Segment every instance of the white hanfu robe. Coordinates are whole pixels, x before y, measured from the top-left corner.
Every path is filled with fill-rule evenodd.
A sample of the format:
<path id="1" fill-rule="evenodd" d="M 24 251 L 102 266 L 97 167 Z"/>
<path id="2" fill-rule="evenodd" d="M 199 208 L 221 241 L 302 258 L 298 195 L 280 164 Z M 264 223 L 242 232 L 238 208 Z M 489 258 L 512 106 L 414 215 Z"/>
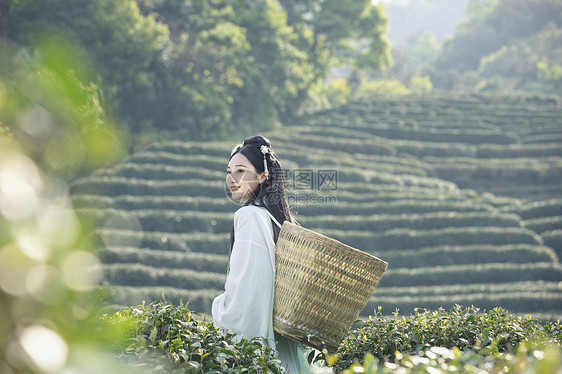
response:
<path id="1" fill-rule="evenodd" d="M 252 205 L 239 208 L 234 215 L 234 231 L 235 239 L 231 254 L 228 273 L 225 285 L 225 292 L 214 299 L 212 305 L 212 314 L 215 325 L 232 330 L 241 337 L 262 337 L 266 345 L 277 350 L 283 365 L 288 367 L 290 373 L 301 373 L 310 371 L 305 355 L 307 353 L 303 346 L 274 333 L 273 326 L 273 304 L 275 273 L 275 244 L 273 238 L 273 223 L 264 208 Z"/>

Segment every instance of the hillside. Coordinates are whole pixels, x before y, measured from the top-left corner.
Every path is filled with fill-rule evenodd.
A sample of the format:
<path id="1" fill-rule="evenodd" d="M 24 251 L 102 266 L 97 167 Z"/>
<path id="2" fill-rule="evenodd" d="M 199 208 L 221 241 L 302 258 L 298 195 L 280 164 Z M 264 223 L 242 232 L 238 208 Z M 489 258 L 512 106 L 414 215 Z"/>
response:
<path id="1" fill-rule="evenodd" d="M 562 106 L 553 101 L 491 97 L 412 97 L 378 98 L 371 103 L 357 103 L 302 119 L 300 123 L 264 135 L 269 137 L 288 174 L 292 204 L 300 224 L 373 254 L 389 262 L 389 269 L 362 314 L 367 317 L 379 305 L 387 316 L 397 308 L 407 314 L 417 307 L 452 307 L 455 303 L 489 309 L 499 305 L 514 313 L 530 313 L 541 319 L 562 318 L 562 267 L 558 260 L 562 251 Z M 227 262 L 227 244 L 236 205 L 227 198 L 224 187 L 224 172 L 230 150 L 240 139 L 217 143 L 164 142 L 137 153 L 124 162 L 74 182 L 71 187 L 74 204 L 81 215 L 98 221 L 99 254 L 104 263 L 105 283 L 117 286 L 110 299 L 116 305 L 132 305 L 155 299 L 165 292 L 168 299 L 189 301 L 190 309 L 209 314 L 211 300 L 223 288 Z"/>

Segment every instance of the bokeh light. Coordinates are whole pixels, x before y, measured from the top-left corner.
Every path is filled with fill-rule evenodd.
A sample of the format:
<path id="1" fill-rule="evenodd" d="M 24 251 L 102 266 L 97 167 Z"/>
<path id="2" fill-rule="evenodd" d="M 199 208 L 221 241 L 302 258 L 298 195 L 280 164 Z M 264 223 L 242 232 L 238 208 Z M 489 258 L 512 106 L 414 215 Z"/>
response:
<path id="1" fill-rule="evenodd" d="M 39 325 L 33 325 L 22 330 L 18 336 L 20 344 L 25 352 L 29 357 L 34 365 L 40 372 L 47 373 L 55 373 L 61 371 L 65 366 L 68 354 L 68 348 L 61 336 L 54 331 Z"/>
<path id="2" fill-rule="evenodd" d="M 20 154 L 9 153 L 0 155 L 0 212 L 7 220 L 21 220 L 26 218 L 33 214 L 38 204 L 38 196 L 41 192 L 43 187 L 43 183 L 38 170 L 32 160 L 25 156 Z"/>
<path id="3" fill-rule="evenodd" d="M 93 92 L 96 88 L 72 44 L 60 38 L 56 38 L 34 48 L 11 46 L 2 50 L 7 53 L 0 67 L 0 318 L 0 373 L 40 373 L 87 372 L 90 368 L 110 366 L 112 372 L 118 373 L 120 365 L 112 363 L 109 340 L 116 341 L 121 337 L 109 331 L 100 332 L 102 310 L 93 295 L 103 276 L 100 260 L 92 253 L 95 246 L 94 239 L 86 235 L 92 230 L 75 214 L 69 194 L 68 182 L 78 175 L 113 162 L 125 152 L 122 139 L 114 124 L 106 118 Z M 83 356 L 88 359 L 75 359 Z"/>

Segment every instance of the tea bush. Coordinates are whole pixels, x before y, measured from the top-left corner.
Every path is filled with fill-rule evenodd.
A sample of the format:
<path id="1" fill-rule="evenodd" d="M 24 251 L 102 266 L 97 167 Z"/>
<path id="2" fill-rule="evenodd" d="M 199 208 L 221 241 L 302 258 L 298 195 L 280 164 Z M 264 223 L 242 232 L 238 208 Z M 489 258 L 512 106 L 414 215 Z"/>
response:
<path id="1" fill-rule="evenodd" d="M 156 286 L 158 287 L 145 286 L 147 287 L 133 286 L 120 286 L 118 287 L 105 287 L 104 302 L 116 311 L 122 308 L 134 305 L 138 305 L 148 300 L 160 300 L 163 293 L 166 295 L 166 300 L 174 305 L 179 305 L 182 300 L 189 300 L 189 308 L 193 311 L 205 311 L 210 313 L 212 305 L 212 299 L 222 292 L 219 290 L 201 289 L 203 290 L 188 290 L 181 288 Z"/>
<path id="2" fill-rule="evenodd" d="M 215 157 L 202 154 L 191 155 L 187 155 L 172 153 L 161 151 L 152 152 L 151 150 L 134 154 L 129 160 L 132 162 L 139 164 L 160 164 L 164 163 L 173 166 L 192 166 L 196 163 L 198 167 L 210 168 L 208 169 L 224 170 L 224 159 L 219 157 Z M 224 157 L 229 154 L 226 153 Z"/>
<path id="3" fill-rule="evenodd" d="M 106 326 L 128 326 L 129 340 L 117 347 L 117 357 L 131 365 L 131 372 L 140 373 L 286 373 L 277 357 L 276 351 L 263 346 L 259 339 L 236 339 L 234 333 L 217 328 L 213 323 L 194 317 L 186 305 L 181 304 L 175 307 L 164 299 L 150 304 L 125 308 L 114 314 L 105 318 Z"/>
<path id="4" fill-rule="evenodd" d="M 222 169 L 198 167 L 195 161 L 194 165 L 186 166 L 172 166 L 164 163 L 160 164 L 138 164 L 129 162 L 114 166 L 113 171 L 112 169 L 113 174 L 125 177 L 156 180 L 169 180 L 194 179 L 203 178 L 207 180 L 215 180 L 224 178 L 224 173 L 221 173 Z"/>
<path id="5" fill-rule="evenodd" d="M 227 266 L 228 259 L 226 255 L 221 255 L 209 253 L 193 252 L 168 251 L 147 249 L 132 247 L 117 247 L 113 248 L 105 248 L 99 251 L 98 255 L 104 264 L 119 263 L 135 263 L 163 268 L 177 269 L 175 268 L 194 270 L 205 272 L 224 273 Z"/>
<path id="6" fill-rule="evenodd" d="M 530 158 L 537 157 L 535 158 L 547 157 L 560 156 L 562 155 L 562 151 L 559 143 L 552 143 L 548 144 L 520 144 L 507 146 L 489 145 L 485 145 L 478 149 L 475 156 L 479 158 L 523 158 L 527 157 Z"/>
<path id="7" fill-rule="evenodd" d="M 393 373 L 408 374 L 428 374 L 437 373 L 441 374 L 478 373 L 551 374 L 560 372 L 562 363 L 562 356 L 559 348 L 552 345 L 537 345 L 525 343 L 520 346 L 515 354 L 509 353 L 499 353 L 494 356 L 483 356 L 471 350 L 461 352 L 458 348 L 449 349 L 441 347 L 433 347 L 415 355 L 403 354 L 398 354 L 395 362 L 380 363 L 370 354 L 366 355 L 363 365 L 355 364 L 343 372 L 343 374 L 361 373 L 366 374 L 389 374 Z"/>
<path id="8" fill-rule="evenodd" d="M 546 245 L 547 245 L 554 249 L 558 256 L 558 257 L 562 259 L 562 230 L 558 229 L 560 230 L 555 230 L 549 231 L 542 233 L 542 236 Z"/>
<path id="9" fill-rule="evenodd" d="M 180 269 L 160 268 L 139 264 L 104 264 L 103 269 L 104 279 L 111 283 L 109 284 L 131 286 L 162 286 L 179 287 L 190 290 L 201 289 L 220 289 L 224 283 L 224 276 L 220 274 L 208 272 L 203 272 L 186 269 Z"/>
<path id="10" fill-rule="evenodd" d="M 86 194 L 82 195 L 75 195 L 71 196 L 72 206 L 77 209 L 82 209 L 87 208 L 85 209 L 98 208 L 98 209 L 105 208 L 111 208 L 114 202 L 113 198 L 109 196 L 95 195 L 91 195 Z"/>
<path id="11" fill-rule="evenodd" d="M 396 251 L 392 250 L 388 251 L 377 251 L 376 255 L 391 264 L 393 269 L 400 268 L 407 268 L 412 269 L 416 268 L 455 265 L 473 265 L 491 263 L 505 263 L 508 258 L 510 263 L 518 263 L 525 264 L 541 262 L 557 262 L 558 258 L 554 251 L 549 247 L 536 245 L 520 244 L 522 245 L 504 245 L 500 246 L 492 245 L 476 245 L 458 246 L 446 245 L 435 247 L 428 247 L 421 249 Z"/>
<path id="12" fill-rule="evenodd" d="M 428 230 L 395 229 L 382 232 L 351 231 L 320 229 L 319 232 L 354 247 L 369 251 L 373 248 L 380 250 L 403 249 L 416 249 L 430 246 L 453 245 L 460 243 L 467 245 L 506 245 L 527 244 L 536 245 L 540 244 L 540 238 L 533 232 L 526 229 L 510 227 L 501 228 L 493 227 L 466 227 L 462 228 L 451 228 Z M 315 230 L 314 226 L 309 228 Z"/>
<path id="13" fill-rule="evenodd" d="M 477 151 L 477 145 L 466 145 L 462 143 L 432 143 L 426 142 L 426 143 L 411 141 L 410 142 L 404 141 L 396 141 L 395 147 L 398 154 L 405 153 L 421 159 L 431 156 L 436 157 L 474 157 Z"/>
<path id="14" fill-rule="evenodd" d="M 217 199 L 216 197 L 192 196 L 159 196 L 147 195 L 145 196 L 123 195 L 113 197 L 107 206 L 126 211 L 135 210 L 156 209 L 194 211 L 233 212 L 233 203 L 227 199 Z M 77 208 L 95 208 L 96 198 L 89 198 L 90 195 L 77 195 L 76 200 L 77 204 Z M 103 203 L 104 199 L 99 202 Z"/>
<path id="15" fill-rule="evenodd" d="M 87 208 L 75 210 L 79 215 L 94 222 L 99 226 L 104 224 L 109 218 L 119 219 L 125 221 L 135 218 L 144 230 L 153 232 L 160 231 L 182 232 L 188 229 L 197 232 L 210 232 L 223 233 L 229 231 L 232 225 L 232 213 L 206 212 L 195 211 L 167 210 L 160 210 L 146 209 L 135 211 L 126 211 L 114 209 L 104 209 Z"/>
<path id="16" fill-rule="evenodd" d="M 562 216 L 556 216 L 552 217 L 546 217 L 531 219 L 524 221 L 524 226 L 534 231 L 539 234 L 541 234 L 545 232 L 550 231 L 556 230 L 562 228 Z"/>
<path id="17" fill-rule="evenodd" d="M 492 294 L 484 292 L 475 292 L 471 293 L 467 292 L 451 295 L 442 295 L 438 294 L 434 295 L 408 295 L 404 296 L 384 295 L 371 298 L 366 305 L 365 310 L 372 310 L 378 306 L 382 306 L 382 310 L 394 310 L 398 308 L 404 313 L 413 313 L 420 305 L 431 310 L 436 310 L 439 308 L 452 308 L 455 304 L 473 305 L 482 309 L 492 309 L 500 305 L 515 313 L 532 313 L 550 311 L 554 312 L 559 309 L 560 303 L 560 290 L 545 291 L 539 290 L 532 292 L 524 290 L 507 291 L 503 293 Z M 557 313 L 555 318 L 559 318 L 560 312 Z"/>
<path id="18" fill-rule="evenodd" d="M 359 153 L 373 155 L 381 155 L 388 156 L 395 155 L 396 151 L 391 147 L 385 139 L 378 139 L 374 136 L 367 140 L 357 139 L 345 139 L 345 140 L 325 137 L 321 138 L 313 136 L 302 135 L 292 141 L 293 143 L 310 147 L 315 147 L 329 149 L 333 149 L 337 151 L 352 153 Z"/>
<path id="19" fill-rule="evenodd" d="M 300 220 L 302 224 L 308 227 L 313 226 L 320 229 L 358 230 L 373 231 L 383 231 L 401 228 L 416 230 L 426 230 L 439 229 L 449 227 L 458 227 L 456 228 L 485 226 L 492 227 L 520 227 L 520 218 L 514 214 L 509 214 L 493 212 L 432 212 L 430 213 L 414 214 L 406 215 L 374 215 L 322 216 L 304 217 Z"/>
<path id="20" fill-rule="evenodd" d="M 562 327 L 559 322 L 542 324 L 530 317 L 516 317 L 501 308 L 495 308 L 486 313 L 473 307 L 465 308 L 457 305 L 448 312 L 442 309 L 433 312 L 426 310 L 416 309 L 413 314 L 407 317 L 398 318 L 398 312 L 393 318 L 381 316 L 380 310 L 346 337 L 336 353 L 338 359 L 334 366 L 335 370 L 343 370 L 349 367 L 355 362 L 362 361 L 366 354 L 371 354 L 381 362 L 401 361 L 404 355 L 420 355 L 422 351 L 431 351 L 432 346 L 461 351 L 472 351 L 479 356 L 484 356 L 480 360 L 487 361 L 486 356 L 494 357 L 503 352 L 515 353 L 521 342 L 534 341 L 562 346 Z"/>
<path id="21" fill-rule="evenodd" d="M 527 264 L 505 263 L 488 263 L 490 264 L 468 265 L 438 266 L 431 268 L 420 268 L 410 269 L 406 268 L 390 269 L 381 280 L 380 285 L 386 287 L 405 287 L 415 284 L 421 286 L 430 286 L 446 284 L 451 279 L 455 279 L 455 284 L 499 283 L 508 282 L 533 281 L 559 281 L 562 276 L 562 267 L 556 263 L 541 263 Z"/>
<path id="22" fill-rule="evenodd" d="M 132 243 L 142 248 L 148 248 L 157 250 L 180 251 L 192 251 L 223 254 L 228 254 L 227 242 L 228 244 L 229 233 L 218 234 L 202 233 L 198 233 L 182 234 L 166 232 L 150 232 L 130 230 L 124 230 L 109 228 L 103 228 L 102 230 L 98 230 L 93 234 L 100 237 L 105 242 L 107 246 L 116 247 L 130 246 Z"/>
<path id="23" fill-rule="evenodd" d="M 373 201 L 375 202 L 353 203 L 338 202 L 337 204 L 314 204 L 304 205 L 298 209 L 304 215 L 310 216 L 319 215 L 358 215 L 381 214 L 419 214 L 444 211 L 457 212 L 490 211 L 493 209 L 487 204 L 476 204 L 471 201 L 452 201 L 448 200 L 442 201 L 428 201 L 409 199 L 411 200 L 385 202 Z"/>
<path id="24" fill-rule="evenodd" d="M 551 199 L 546 201 L 536 201 L 522 206 L 517 209 L 510 209 L 515 213 L 519 215 L 522 219 L 527 220 L 537 218 L 558 216 L 562 216 L 562 199 Z"/>
<path id="25" fill-rule="evenodd" d="M 334 128 L 328 124 L 320 130 L 306 130 L 306 134 L 321 136 L 327 133 L 333 136 L 343 136 L 351 130 L 353 130 L 360 134 L 377 136 L 388 139 L 409 140 L 413 140 L 421 142 L 442 142 L 446 143 L 455 142 L 470 144 L 516 144 L 518 140 L 515 134 L 501 134 L 488 131 L 469 128 L 461 131 L 442 128 L 438 132 L 432 129 L 426 129 L 422 127 L 417 127 L 413 128 L 407 127 L 399 128 L 392 126 L 381 124 L 369 124 L 369 126 L 346 126 L 343 128 Z"/>
<path id="26" fill-rule="evenodd" d="M 70 190 L 71 194 L 91 194 L 117 196 L 119 195 L 168 196 L 205 196 L 209 197 L 224 196 L 224 181 L 218 180 L 211 181 L 201 180 L 152 180 L 131 178 L 127 178 L 120 176 L 112 176 L 94 177 L 90 176 L 73 182 L 70 186 Z"/>
<path id="27" fill-rule="evenodd" d="M 315 359 L 330 366 L 317 366 L 315 373 L 406 373 L 469 373 L 498 372 L 551 374 L 562 369 L 562 332 L 560 323 L 541 323 L 529 317 L 514 317 L 501 308 L 494 309 L 487 313 L 474 308 L 464 308 L 457 305 L 449 311 L 441 309 L 434 312 L 419 309 L 407 317 L 383 318 L 379 312 L 351 332 L 333 356 L 326 351 Z M 132 373 L 285 373 L 274 349 L 264 348 L 258 339 L 237 339 L 232 332 L 223 330 L 191 313 L 187 306 L 181 303 L 176 307 L 164 299 L 150 304 L 124 308 L 112 315 L 105 315 L 104 322 L 107 327 L 118 327 L 127 334 L 115 348 L 117 357 L 130 365 Z"/>
<path id="28" fill-rule="evenodd" d="M 230 145 L 223 142 L 207 142 L 199 144 L 200 143 L 191 143 L 187 146 L 185 142 L 179 141 L 168 141 L 159 143 L 150 146 L 149 151 L 158 152 L 176 153 L 182 155 L 199 155 L 203 154 L 213 156 L 222 157 L 226 157 L 229 155 L 232 148 Z"/>
<path id="29" fill-rule="evenodd" d="M 450 296 L 479 293 L 491 295 L 498 293 L 504 294 L 523 291 L 532 292 L 562 292 L 562 283 L 558 282 L 526 281 L 521 282 L 499 283 L 484 283 L 464 285 L 463 284 L 449 285 L 438 285 L 430 287 L 422 286 L 377 288 L 370 299 L 375 300 L 379 297 L 389 295 L 396 297 L 408 296 L 413 294 L 419 296 L 430 296 L 435 295 Z"/>

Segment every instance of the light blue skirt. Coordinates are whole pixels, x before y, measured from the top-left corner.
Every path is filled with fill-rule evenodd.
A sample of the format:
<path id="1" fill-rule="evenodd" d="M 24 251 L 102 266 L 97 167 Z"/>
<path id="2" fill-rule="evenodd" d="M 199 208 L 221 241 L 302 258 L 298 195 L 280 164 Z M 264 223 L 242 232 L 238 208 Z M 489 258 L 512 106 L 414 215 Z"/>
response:
<path id="1" fill-rule="evenodd" d="M 282 366 L 286 367 L 289 374 L 306 373 L 311 373 L 314 366 L 308 363 L 308 357 L 314 349 L 290 339 L 284 337 L 277 333 L 275 334 L 276 345 L 279 359 L 281 360 Z"/>

